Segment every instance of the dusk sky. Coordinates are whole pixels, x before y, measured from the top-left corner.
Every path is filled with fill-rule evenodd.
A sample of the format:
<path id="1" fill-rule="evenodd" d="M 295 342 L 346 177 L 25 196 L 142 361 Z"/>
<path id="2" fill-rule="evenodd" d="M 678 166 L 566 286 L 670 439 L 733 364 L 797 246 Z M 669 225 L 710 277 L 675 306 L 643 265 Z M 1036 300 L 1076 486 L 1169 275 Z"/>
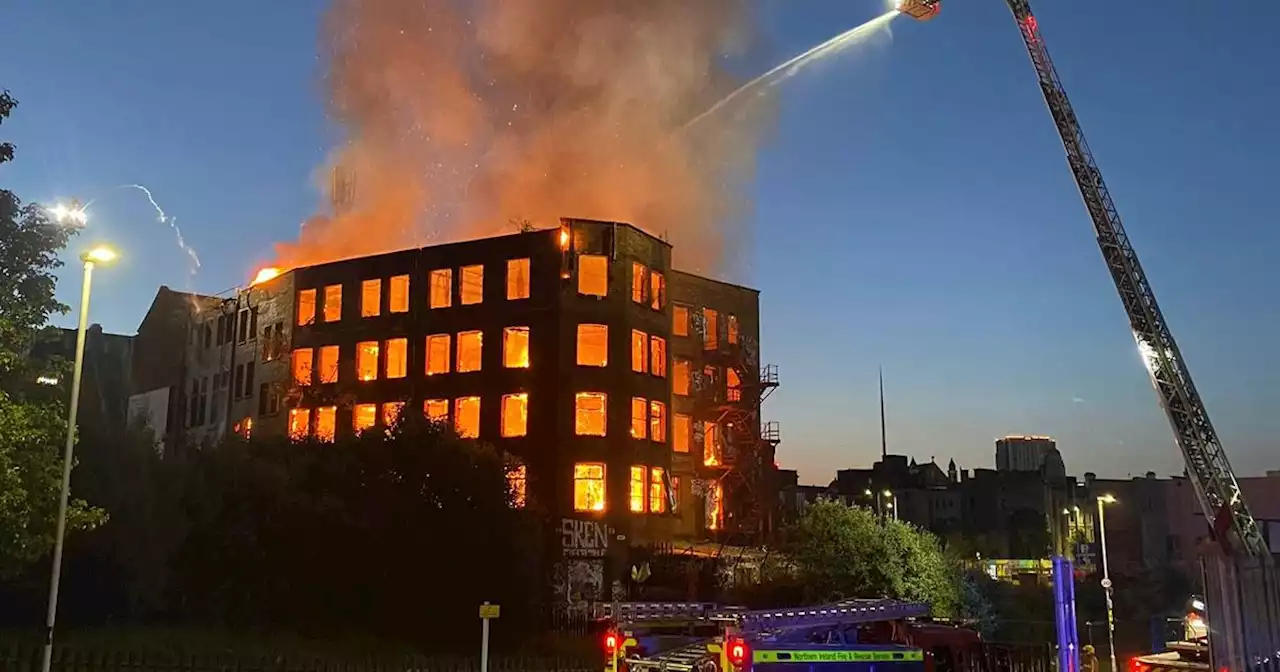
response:
<path id="1" fill-rule="evenodd" d="M 780 462 L 808 482 L 827 483 L 837 468 L 869 465 L 880 453 L 876 367 L 885 369 L 889 451 L 968 468 L 993 467 L 994 438 L 1012 433 L 1053 435 L 1072 474 L 1093 471 L 1104 477 L 1182 473 L 1182 459 L 1150 387 L 1008 7 L 999 0 L 945 0 L 941 16 L 925 25 L 900 17 L 886 34 L 803 71 L 777 89 L 779 118 L 766 137 L 750 196 L 751 258 L 731 276 L 762 290 L 762 359 L 779 367 L 782 385 L 766 405 L 767 418 L 781 422 Z M 91 319 L 113 332 L 134 333 L 159 285 L 214 293 L 244 283 L 321 203 L 312 176 L 341 135 L 326 121 L 316 36 L 325 3 L 312 1 L 9 0 L 0 15 L 6 29 L 0 81 L 21 103 L 0 133 L 18 146 L 16 161 L 0 168 L 0 184 L 27 200 L 96 199 L 89 228 L 73 246 L 109 239 L 125 253 L 119 265 L 97 273 Z M 1133 241 L 1239 476 L 1280 468 L 1280 263 L 1280 208 L 1273 194 L 1280 135 L 1276 122 L 1279 7 L 1274 3 L 1038 1 L 1038 22 Z M 768 48 L 740 65 L 757 73 L 881 12 L 880 0 L 760 0 L 756 14 Z M 197 275 L 143 195 L 121 184 L 145 184 L 203 262 Z M 69 305 L 78 301 L 79 271 L 65 268 L 58 295 Z"/>

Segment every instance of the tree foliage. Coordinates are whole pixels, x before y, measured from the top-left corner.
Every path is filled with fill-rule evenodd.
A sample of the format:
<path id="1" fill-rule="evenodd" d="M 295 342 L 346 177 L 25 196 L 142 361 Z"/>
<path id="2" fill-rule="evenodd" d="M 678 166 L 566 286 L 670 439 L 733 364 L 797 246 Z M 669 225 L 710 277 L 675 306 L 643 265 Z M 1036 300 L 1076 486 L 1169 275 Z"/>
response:
<path id="1" fill-rule="evenodd" d="M 55 271 L 61 264 L 56 254 L 66 245 L 71 231 L 50 222 L 42 210 L 33 204 L 24 205 L 12 191 L 0 190 L 0 577 L 11 576 L 48 552 L 54 542 L 57 506 L 61 480 L 61 450 L 66 427 L 61 402 L 36 386 L 36 378 L 58 363 L 34 361 L 27 356 L 36 334 L 53 313 L 67 310 L 55 297 Z M 102 521 L 102 514 L 78 500 L 69 503 L 68 530 L 89 528 Z M 0 123 L 17 105 L 7 91 L 0 93 Z M 8 142 L 0 145 L 0 164 L 12 160 L 14 146 Z"/>

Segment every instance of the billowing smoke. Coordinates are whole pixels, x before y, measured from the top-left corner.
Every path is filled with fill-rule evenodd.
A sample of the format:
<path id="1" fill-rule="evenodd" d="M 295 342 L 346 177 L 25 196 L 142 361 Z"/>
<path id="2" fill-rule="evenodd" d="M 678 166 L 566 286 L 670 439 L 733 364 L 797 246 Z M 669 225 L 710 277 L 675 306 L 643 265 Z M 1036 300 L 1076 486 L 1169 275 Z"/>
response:
<path id="1" fill-rule="evenodd" d="M 723 275 L 740 259 L 747 233 L 741 218 L 764 111 L 728 110 L 685 130 L 683 125 L 739 83 L 724 70 L 729 58 L 749 46 L 748 0 L 334 0 L 326 18 L 323 40 L 330 60 L 327 77 L 332 115 L 346 134 L 322 174 L 332 211 L 306 223 L 297 242 L 279 246 L 280 264 L 287 267 L 513 231 L 520 226 L 554 227 L 562 216 L 630 222 L 673 243 L 680 268 Z"/>

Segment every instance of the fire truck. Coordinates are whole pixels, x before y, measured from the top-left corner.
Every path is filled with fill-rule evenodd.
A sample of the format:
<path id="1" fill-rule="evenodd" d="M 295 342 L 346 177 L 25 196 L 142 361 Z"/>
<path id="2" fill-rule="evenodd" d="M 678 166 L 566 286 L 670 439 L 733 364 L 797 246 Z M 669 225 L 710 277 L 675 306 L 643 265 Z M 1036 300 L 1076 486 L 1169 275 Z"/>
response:
<path id="1" fill-rule="evenodd" d="M 982 639 L 975 630 L 930 621 L 928 604 L 895 600 L 854 600 L 818 606 L 783 609 L 750 610 L 707 603 L 649 603 L 627 602 L 603 605 L 603 619 L 607 624 L 604 636 L 605 672 L 766 672 L 807 669 L 820 665 L 831 672 L 854 670 L 867 672 L 955 672 L 964 668 L 963 661 L 975 660 L 982 647 Z"/>
<path id="2" fill-rule="evenodd" d="M 1207 672 L 1211 669 L 1208 642 L 1209 631 L 1204 616 L 1205 604 L 1202 597 L 1194 596 L 1188 602 L 1186 613 L 1182 620 L 1181 635 L 1178 640 L 1166 642 L 1166 651 L 1134 657 L 1129 662 L 1129 672 Z"/>

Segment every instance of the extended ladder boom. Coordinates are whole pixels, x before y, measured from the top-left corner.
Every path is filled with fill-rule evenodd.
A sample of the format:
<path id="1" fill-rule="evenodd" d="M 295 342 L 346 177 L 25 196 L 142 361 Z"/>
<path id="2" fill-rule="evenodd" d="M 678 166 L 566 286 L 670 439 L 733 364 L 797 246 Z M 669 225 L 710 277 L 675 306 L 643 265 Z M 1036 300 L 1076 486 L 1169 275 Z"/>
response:
<path id="1" fill-rule="evenodd" d="M 1143 360 L 1186 462 L 1187 468 L 1206 518 L 1213 522 L 1228 516 L 1235 543 L 1251 555 L 1270 563 L 1270 553 L 1257 523 L 1248 510 L 1229 462 L 1130 242 L 1038 30 L 1037 23 L 1026 0 L 1008 0 L 1038 77 L 1040 88 L 1065 147 L 1067 159 L 1094 226 L 1097 241 L 1123 303 Z"/>

